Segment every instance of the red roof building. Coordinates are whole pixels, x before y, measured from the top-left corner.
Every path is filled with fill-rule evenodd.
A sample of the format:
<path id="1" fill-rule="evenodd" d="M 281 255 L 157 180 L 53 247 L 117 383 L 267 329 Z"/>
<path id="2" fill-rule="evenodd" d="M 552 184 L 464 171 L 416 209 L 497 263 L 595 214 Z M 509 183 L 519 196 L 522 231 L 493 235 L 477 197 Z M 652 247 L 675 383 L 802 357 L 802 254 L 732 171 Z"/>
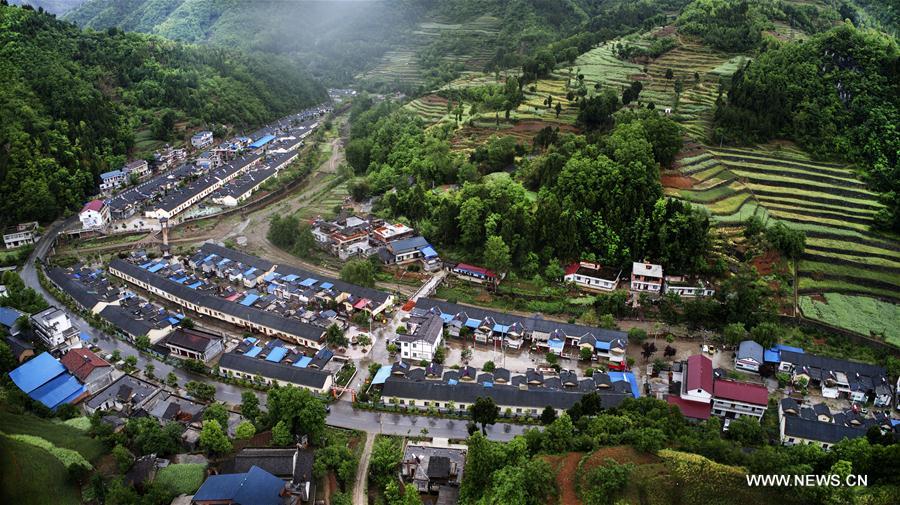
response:
<path id="1" fill-rule="evenodd" d="M 105 204 L 103 200 L 96 199 L 98 200 L 93 200 L 84 205 L 83 209 L 81 211 L 82 213 L 90 210 L 98 212 L 103 208 Z"/>
<path id="2" fill-rule="evenodd" d="M 713 393 L 713 368 L 711 360 L 703 355 L 695 355 L 688 358 L 687 363 L 687 370 L 684 379 L 684 385 L 682 389 L 682 397 L 694 395 L 701 397 L 711 397 Z"/>
<path id="3" fill-rule="evenodd" d="M 85 385 L 86 390 L 91 393 L 96 392 L 112 382 L 112 375 L 113 367 L 107 362 L 88 349 L 80 348 L 68 351 L 62 358 L 60 362 L 65 368 L 81 382 Z"/>
<path id="4" fill-rule="evenodd" d="M 675 395 L 670 395 L 666 397 L 668 404 L 677 406 L 681 412 L 683 416 L 693 419 L 704 420 L 708 419 L 711 415 L 711 404 L 687 400 Z"/>
<path id="5" fill-rule="evenodd" d="M 768 391 L 766 387 L 762 385 L 732 380 L 716 380 L 714 388 L 714 397 L 717 399 L 722 399 L 742 402 L 752 404 L 766 406 L 768 405 Z"/>

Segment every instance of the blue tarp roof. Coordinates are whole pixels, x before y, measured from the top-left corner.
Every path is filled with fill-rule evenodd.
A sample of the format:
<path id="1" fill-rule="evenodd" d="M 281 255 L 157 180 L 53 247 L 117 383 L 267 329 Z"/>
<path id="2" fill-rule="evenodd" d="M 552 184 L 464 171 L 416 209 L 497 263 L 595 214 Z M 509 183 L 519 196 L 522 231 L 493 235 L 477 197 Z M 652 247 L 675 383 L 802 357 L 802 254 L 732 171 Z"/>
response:
<path id="1" fill-rule="evenodd" d="M 204 258 L 201 262 L 202 263 L 204 263 L 208 261 L 217 256 L 216 254 L 210 254 Z"/>
<path id="2" fill-rule="evenodd" d="M 325 282 L 320 285 L 320 287 L 323 289 L 330 289 L 335 286 L 331 283 L 329 282 Z"/>
<path id="3" fill-rule="evenodd" d="M 164 263 L 157 263 L 146 269 L 151 273 L 155 273 L 164 268 L 167 265 Z"/>
<path id="4" fill-rule="evenodd" d="M 263 146 L 275 139 L 275 135 L 266 135 L 253 142 L 249 147 L 255 149 Z"/>
<path id="5" fill-rule="evenodd" d="M 804 353 L 804 350 L 801 348 L 791 346 L 787 346 L 782 344 L 776 344 L 773 349 L 779 351 L 787 351 L 799 353 Z"/>
<path id="6" fill-rule="evenodd" d="M 281 347 L 273 348 L 266 358 L 266 361 L 275 362 L 279 362 L 285 357 L 288 352 L 287 348 Z"/>
<path id="7" fill-rule="evenodd" d="M 139 268 L 145 269 L 154 263 L 152 262 L 148 262 L 139 266 L 141 267 Z"/>
<path id="8" fill-rule="evenodd" d="M 230 262 L 231 260 L 228 258 L 224 258 L 218 262 L 217 265 L 217 266 L 221 266 L 226 264 Z"/>
<path id="9" fill-rule="evenodd" d="M 73 376 L 67 373 L 64 373 L 31 392 L 28 396 L 42 403 L 49 408 L 54 409 L 68 398 L 75 396 L 76 397 L 84 390 L 82 384 Z"/>
<path id="10" fill-rule="evenodd" d="M 243 340 L 247 341 L 245 342 L 254 343 L 258 341 L 258 339 L 254 337 L 247 337 Z"/>
<path id="11" fill-rule="evenodd" d="M 632 394 L 635 398 L 640 398 L 639 388 L 633 372 L 613 372 L 607 372 L 612 382 L 617 382 L 624 381 L 628 382 L 631 388 Z"/>
<path id="12" fill-rule="evenodd" d="M 83 341 L 89 342 L 92 338 L 90 335 L 84 332 L 80 332 L 79 338 Z"/>
<path id="13" fill-rule="evenodd" d="M 564 346 L 564 340 L 551 339 L 549 340 L 548 341 L 548 346 L 552 349 L 557 350 L 562 350 Z"/>
<path id="14" fill-rule="evenodd" d="M 764 350 L 764 362 L 776 363 L 780 363 L 780 352 L 773 350 Z"/>
<path id="15" fill-rule="evenodd" d="M 295 274 L 290 274 L 285 276 L 284 275 L 283 280 L 286 282 L 292 282 L 297 279 L 299 278 L 299 276 Z"/>
<path id="16" fill-rule="evenodd" d="M 292 365 L 299 368 L 303 368 L 307 367 L 312 360 L 312 358 L 308 356 L 302 356 Z"/>
<path id="17" fill-rule="evenodd" d="M 456 385 L 458 384 L 458 380 L 454 379 L 449 379 L 448 381 L 448 385 Z"/>
<path id="18" fill-rule="evenodd" d="M 188 286 L 187 287 L 191 289 L 196 289 L 203 284 L 201 280 L 200 282 L 199 280 L 194 283 Z"/>
<path id="19" fill-rule="evenodd" d="M 10 307 L 0 307 L 0 324 L 1 324 L 7 327 L 11 327 L 15 325 L 16 321 L 23 316 L 27 316 L 27 314 Z"/>
<path id="20" fill-rule="evenodd" d="M 480 326 L 481 322 L 482 321 L 474 319 L 470 318 L 469 317 L 465 323 L 465 327 L 466 326 L 470 328 L 476 329 Z"/>
<path id="21" fill-rule="evenodd" d="M 310 287 L 314 285 L 319 280 L 312 278 L 307 278 L 299 284 L 300 286 L 305 287 Z"/>
<path id="22" fill-rule="evenodd" d="M 508 333 L 509 330 L 509 326 L 500 324 L 494 324 L 493 328 L 493 332 L 504 334 Z"/>
<path id="23" fill-rule="evenodd" d="M 493 383 L 487 381 L 483 383 L 483 386 L 486 388 L 491 388 L 493 387 Z"/>
<path id="24" fill-rule="evenodd" d="M 261 349 L 263 348 L 254 346 L 249 349 L 245 354 L 245 356 L 251 357 L 255 357 L 263 350 Z"/>
<path id="25" fill-rule="evenodd" d="M 55 359 L 46 351 L 23 364 L 9 373 L 10 377 L 17 386 L 25 393 L 30 393 L 52 379 L 65 372 L 65 367 Z"/>
<path id="26" fill-rule="evenodd" d="M 246 295 L 246 296 L 240 303 L 241 305 L 249 307 L 259 299 L 259 295 L 252 293 L 250 293 Z"/>
<path id="27" fill-rule="evenodd" d="M 388 377 L 391 375 L 392 365 L 383 365 L 378 371 L 372 381 L 372 385 L 383 385 Z"/>
<path id="28" fill-rule="evenodd" d="M 172 317 L 168 317 L 167 319 L 171 325 L 176 325 L 180 322 L 179 321 L 177 318 Z"/>
<path id="29" fill-rule="evenodd" d="M 284 481 L 278 478 L 254 465 L 246 474 L 229 474 L 213 475 L 207 478 L 194 496 L 195 502 L 234 503 L 260 505 L 279 505 L 283 502 L 280 494 L 284 487 Z"/>
<path id="30" fill-rule="evenodd" d="M 453 315 L 452 315 L 448 313 L 442 313 L 441 312 L 440 317 L 445 324 L 450 323 L 453 319 Z"/>
<path id="31" fill-rule="evenodd" d="M 611 343 L 606 341 L 596 340 L 595 343 L 595 348 L 598 349 L 605 350 L 609 350 L 611 346 Z"/>
<path id="32" fill-rule="evenodd" d="M 280 274 L 274 272 L 270 272 L 263 277 L 264 282 L 270 282 L 280 276 Z"/>
<path id="33" fill-rule="evenodd" d="M 425 258 L 433 258 L 438 257 L 438 255 L 432 246 L 428 245 L 421 250 L 422 253 Z"/>

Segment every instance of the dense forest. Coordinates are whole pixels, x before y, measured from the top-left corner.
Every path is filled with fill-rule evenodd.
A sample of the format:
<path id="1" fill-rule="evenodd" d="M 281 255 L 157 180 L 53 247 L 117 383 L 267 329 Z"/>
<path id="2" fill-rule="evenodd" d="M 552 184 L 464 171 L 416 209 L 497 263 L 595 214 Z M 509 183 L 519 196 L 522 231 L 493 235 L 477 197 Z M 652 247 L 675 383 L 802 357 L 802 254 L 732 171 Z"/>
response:
<path id="1" fill-rule="evenodd" d="M 715 119 L 714 142 L 762 142 L 775 138 L 791 138 L 820 158 L 841 158 L 859 163 L 873 189 L 882 193 L 886 209 L 879 214 L 877 222 L 884 227 L 900 231 L 900 169 L 897 162 L 900 149 L 900 70 L 900 53 L 894 40 L 875 31 L 861 30 L 846 24 L 800 43 L 770 43 L 755 61 L 738 70 L 732 78 L 726 94 L 720 97 Z"/>
<path id="2" fill-rule="evenodd" d="M 326 99 L 324 89 L 295 68 L 274 57 L 246 55 L 231 50 L 189 46 L 146 35 L 126 34 L 114 28 L 103 32 L 82 31 L 73 25 L 29 8 L 7 6 L 5 0 L 0 7 L 0 115 L 4 120 L 0 128 L 0 185 L 0 212 L 3 224 L 32 220 L 48 221 L 65 211 L 79 208 L 87 196 L 95 193 L 98 173 L 118 167 L 134 144 L 134 129 L 150 127 L 160 115 L 178 121 L 256 125 Z M 171 135 L 170 128 L 160 128 L 158 123 L 152 130 L 159 139 Z"/>

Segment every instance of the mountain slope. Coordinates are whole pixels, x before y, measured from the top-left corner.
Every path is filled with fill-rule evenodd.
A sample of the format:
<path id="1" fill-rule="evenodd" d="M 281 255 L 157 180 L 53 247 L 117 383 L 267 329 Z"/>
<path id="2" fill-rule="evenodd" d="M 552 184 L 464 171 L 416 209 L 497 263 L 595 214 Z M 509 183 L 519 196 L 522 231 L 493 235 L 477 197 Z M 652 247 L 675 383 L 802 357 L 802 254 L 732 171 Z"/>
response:
<path id="1" fill-rule="evenodd" d="M 98 174 L 121 164 L 134 144 L 135 130 L 139 128 L 161 140 L 171 140 L 173 123 L 256 125 L 326 99 L 324 88 L 278 58 L 252 56 L 228 50 L 188 46 L 159 38 L 113 30 L 106 32 L 83 32 L 70 24 L 29 9 L 0 5 L 0 118 L 0 205 L 0 225 L 29 220 L 50 220 L 67 210 L 76 209 L 96 188 Z"/>
<path id="2" fill-rule="evenodd" d="M 36 9 L 42 8 L 47 12 L 59 15 L 69 11 L 78 7 L 87 0 L 12 0 L 8 3 L 15 5 L 30 5 Z"/>

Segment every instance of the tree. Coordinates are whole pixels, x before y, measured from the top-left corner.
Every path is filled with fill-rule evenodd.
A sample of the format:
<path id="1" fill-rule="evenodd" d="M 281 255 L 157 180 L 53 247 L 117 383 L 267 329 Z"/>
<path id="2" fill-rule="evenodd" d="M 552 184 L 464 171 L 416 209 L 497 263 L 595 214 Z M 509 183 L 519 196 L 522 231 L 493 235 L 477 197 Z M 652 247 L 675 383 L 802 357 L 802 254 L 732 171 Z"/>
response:
<path id="1" fill-rule="evenodd" d="M 173 372 L 169 372 L 167 375 L 166 379 L 166 383 L 169 387 L 174 388 L 176 388 L 178 384 L 177 375 Z"/>
<path id="2" fill-rule="evenodd" d="M 483 364 L 482 369 L 485 372 L 492 372 L 495 370 L 496 366 L 494 362 L 489 360 Z"/>
<path id="3" fill-rule="evenodd" d="M 763 322 L 751 329 L 750 334 L 750 338 L 766 349 L 770 348 L 777 344 L 783 333 L 781 327 L 774 323 L 768 322 Z"/>
<path id="4" fill-rule="evenodd" d="M 739 323 L 733 323 L 725 326 L 723 333 L 723 338 L 724 344 L 730 347 L 736 347 L 739 343 L 747 338 L 747 332 L 743 324 Z"/>
<path id="5" fill-rule="evenodd" d="M 645 341 L 642 345 L 642 356 L 645 360 L 649 360 L 650 357 L 657 352 L 657 348 L 654 342 L 649 341 Z"/>
<path id="6" fill-rule="evenodd" d="M 134 461 L 134 456 L 127 448 L 120 444 L 116 444 L 112 451 L 112 454 L 116 462 L 119 473 L 125 474 L 131 467 Z"/>
<path id="7" fill-rule="evenodd" d="M 540 419 L 542 424 L 546 426 L 554 422 L 557 418 L 557 412 L 553 407 L 548 405 L 543 409 Z"/>
<path id="8" fill-rule="evenodd" d="M 308 435 L 311 441 L 320 440 L 325 431 L 325 420 L 326 414 L 324 402 L 305 389 L 289 386 L 271 389 L 268 393 L 268 411 L 271 422 L 284 421 L 292 435 L 298 436 L 304 434 Z"/>
<path id="9" fill-rule="evenodd" d="M 587 484 L 583 492 L 583 497 L 585 505 L 610 505 L 614 503 L 616 498 L 625 488 L 634 467 L 634 464 L 620 464 L 608 457 L 602 465 L 591 469 L 586 476 Z"/>
<path id="10" fill-rule="evenodd" d="M 344 332 L 337 324 L 333 324 L 326 329 L 326 343 L 336 347 L 345 347 L 350 343 Z"/>
<path id="11" fill-rule="evenodd" d="M 581 347 L 579 352 L 580 354 L 580 359 L 584 361 L 590 361 L 593 356 L 593 350 L 589 348 L 585 347 Z"/>
<path id="12" fill-rule="evenodd" d="M 345 264 L 341 270 L 340 276 L 343 281 L 365 287 L 375 287 L 375 267 L 369 260 L 350 260 Z"/>
<path id="13" fill-rule="evenodd" d="M 368 479 L 374 485 L 376 489 L 384 489 L 388 482 L 396 479 L 396 474 L 403 456 L 401 447 L 394 439 L 384 437 L 376 439 L 371 453 Z"/>
<path id="14" fill-rule="evenodd" d="M 421 505 L 422 503 L 418 490 L 414 484 L 406 484 L 402 489 L 396 478 L 387 483 L 385 490 L 385 501 L 386 505 Z"/>
<path id="15" fill-rule="evenodd" d="M 562 106 L 560 102 L 557 102 L 554 109 L 555 110 L 556 118 L 558 119 L 560 114 L 562 110 Z"/>
<path id="16" fill-rule="evenodd" d="M 204 421 L 201 431 L 199 442 L 200 446 L 210 454 L 219 455 L 226 454 L 232 450 L 232 445 L 219 422 L 215 420 Z"/>
<path id="17" fill-rule="evenodd" d="M 237 439 L 244 440 L 252 438 L 256 433 L 256 429 L 253 423 L 248 420 L 245 420 L 238 424 L 235 430 L 235 438 Z"/>
<path id="18" fill-rule="evenodd" d="M 188 329 L 194 329 L 195 327 L 195 322 L 190 318 L 185 317 L 181 320 L 180 325 L 182 327 Z"/>
<path id="19" fill-rule="evenodd" d="M 673 357 L 677 354 L 677 349 L 671 345 L 667 345 L 664 350 L 664 357 L 668 358 Z"/>
<path id="20" fill-rule="evenodd" d="M 486 426 L 494 424 L 499 414 L 499 408 L 491 397 L 477 397 L 475 403 L 470 408 L 470 412 L 474 421 L 481 424 L 482 429 L 482 433 L 486 435 Z"/>
<path id="21" fill-rule="evenodd" d="M 145 375 L 148 379 L 155 379 L 155 365 L 152 363 L 148 363 L 145 367 L 144 371 Z"/>
<path id="22" fill-rule="evenodd" d="M 632 327 L 634 328 L 629 329 L 628 334 L 629 341 L 639 344 L 641 344 L 646 340 L 648 336 L 646 330 L 636 327 Z"/>
<path id="23" fill-rule="evenodd" d="M 0 340 L 0 373 L 7 374 L 18 366 L 18 363 L 9 346 L 5 341 Z"/>
<path id="24" fill-rule="evenodd" d="M 485 246 L 484 255 L 485 266 L 499 275 L 507 272 L 511 265 L 510 252 L 509 248 L 500 236 L 492 236 L 487 239 Z"/>
<path id="25" fill-rule="evenodd" d="M 214 420 L 218 422 L 221 427 L 228 427 L 228 422 L 229 414 L 223 403 L 217 403 L 209 404 L 203 412 L 203 420 L 205 421 Z"/>
<path id="26" fill-rule="evenodd" d="M 215 387 L 209 384 L 196 381 L 189 381 L 184 386 L 185 390 L 187 391 L 188 395 L 200 401 L 207 402 L 212 402 L 215 397 Z"/>
<path id="27" fill-rule="evenodd" d="M 153 418 L 132 418 L 127 423 L 124 431 L 126 435 L 132 442 L 132 447 L 142 455 L 151 454 L 165 455 L 177 452 L 181 446 L 181 436 L 183 428 L 179 423 L 171 423 L 163 427 Z"/>
<path id="28" fill-rule="evenodd" d="M 255 393 L 251 391 L 243 391 L 241 394 L 241 414 L 247 419 L 255 424 L 259 419 L 260 413 L 259 400 Z"/>
<path id="29" fill-rule="evenodd" d="M 611 314 L 603 314 L 600 318 L 599 325 L 601 328 L 608 329 L 618 329 L 618 326 L 613 315 Z"/>
<path id="30" fill-rule="evenodd" d="M 124 360 L 124 368 L 128 373 L 132 372 L 136 369 L 137 361 L 137 357 L 132 355 L 133 356 L 127 356 Z"/>
<path id="31" fill-rule="evenodd" d="M 135 340 L 135 345 L 138 349 L 143 350 L 148 350 L 151 345 L 150 338 L 146 335 L 140 335 Z"/>
<path id="32" fill-rule="evenodd" d="M 546 427 L 543 445 L 543 449 L 550 453 L 561 453 L 570 450 L 572 446 L 574 435 L 574 428 L 573 421 L 567 413 L 564 413 Z"/>
<path id="33" fill-rule="evenodd" d="M 275 446 L 286 446 L 292 444 L 293 438 L 287 424 L 283 420 L 276 423 L 272 430 L 272 436 L 271 443 Z"/>
<path id="34" fill-rule="evenodd" d="M 674 73 L 672 69 L 670 68 L 668 68 L 665 73 L 665 78 L 668 80 L 672 80 L 674 76 Z"/>
<path id="35" fill-rule="evenodd" d="M 549 281 L 558 281 L 564 277 L 565 272 L 557 260 L 551 260 L 545 269 L 544 274 L 545 278 Z"/>
<path id="36" fill-rule="evenodd" d="M 787 257 L 791 259 L 798 259 L 805 249 L 805 233 L 801 230 L 794 230 L 790 228 L 781 221 L 777 221 L 766 229 L 766 238 L 770 244 Z"/>
<path id="37" fill-rule="evenodd" d="M 742 416 L 731 421 L 727 432 L 730 439 L 734 440 L 743 446 L 757 446 L 765 443 L 764 432 L 759 422 L 754 418 L 750 416 Z"/>

